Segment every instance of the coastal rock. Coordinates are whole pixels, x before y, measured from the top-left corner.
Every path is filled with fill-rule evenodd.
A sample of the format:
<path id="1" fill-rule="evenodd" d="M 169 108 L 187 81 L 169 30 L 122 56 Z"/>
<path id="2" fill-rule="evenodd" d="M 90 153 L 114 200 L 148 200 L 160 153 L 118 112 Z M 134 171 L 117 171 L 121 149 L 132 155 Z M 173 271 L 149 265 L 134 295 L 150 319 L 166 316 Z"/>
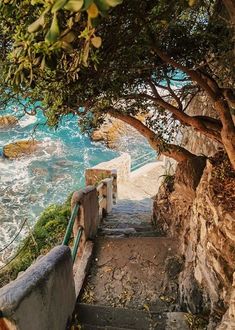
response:
<path id="1" fill-rule="evenodd" d="M 227 309 L 228 311 L 224 319 L 224 325 L 234 321 L 234 285 L 233 276 L 235 264 L 235 258 L 234 254 L 235 248 L 235 172 L 231 169 L 227 157 L 221 151 L 207 163 L 199 183 L 195 188 L 186 185 L 182 180 L 178 181 L 179 173 L 169 187 L 165 184 L 161 188 L 154 203 L 154 217 L 159 231 L 164 232 L 168 237 L 177 238 L 180 244 L 180 251 L 185 261 L 183 270 L 180 276 L 180 291 L 182 307 L 194 313 L 209 313 L 210 317 L 208 329 L 216 329 Z M 218 329 L 231 329 L 222 327 Z"/>
<path id="2" fill-rule="evenodd" d="M 120 144 L 120 140 L 124 135 L 128 135 L 128 130 L 127 125 L 126 125 L 120 120 L 112 118 L 108 115 L 105 121 L 100 128 L 94 131 L 92 135 L 92 140 L 98 142 L 104 142 L 108 147 L 113 149 L 117 149 Z M 130 126 L 130 130 L 134 130 L 131 128 Z"/>
<path id="3" fill-rule="evenodd" d="M 143 136 L 139 133 L 131 126 L 118 119 L 112 117 L 107 115 L 105 120 L 102 126 L 94 131 L 91 137 L 93 141 L 100 142 L 104 142 L 108 148 L 109 148 L 124 152 L 126 151 L 126 141 L 131 139 L 136 140 L 144 140 Z M 144 120 L 144 117 L 138 117 L 138 119 Z"/>
<path id="4" fill-rule="evenodd" d="M 18 123 L 18 119 L 16 117 L 12 116 L 8 115 L 10 116 L 1 116 L 0 119 L 0 128 L 8 128 L 14 126 Z"/>
<path id="5" fill-rule="evenodd" d="M 12 143 L 11 143 L 3 147 L 3 155 L 7 158 L 11 159 L 15 159 L 26 155 L 29 155 L 37 151 L 40 144 L 40 142 L 33 140 L 28 140 L 30 141 L 24 140 L 20 141 L 19 141 Z"/>

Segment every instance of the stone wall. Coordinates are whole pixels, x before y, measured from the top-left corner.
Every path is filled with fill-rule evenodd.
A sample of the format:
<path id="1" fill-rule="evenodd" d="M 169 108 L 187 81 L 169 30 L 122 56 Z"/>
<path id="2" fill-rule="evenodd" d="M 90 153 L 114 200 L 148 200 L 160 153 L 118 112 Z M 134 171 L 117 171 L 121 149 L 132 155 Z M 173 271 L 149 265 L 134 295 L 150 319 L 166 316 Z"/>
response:
<path id="1" fill-rule="evenodd" d="M 128 180 L 130 175 L 131 167 L 131 156 L 127 153 L 123 153 L 122 155 L 109 161 L 100 163 L 92 168 L 93 169 L 107 170 L 109 171 L 116 170 L 117 175 L 117 179 L 118 183 L 124 182 Z"/>
<path id="2" fill-rule="evenodd" d="M 204 171 L 199 183 L 198 178 L 192 180 L 184 178 L 196 177 L 189 174 L 194 172 L 190 168 L 187 174 L 181 164 L 177 167 L 175 178 L 170 182 L 161 187 L 154 204 L 154 218 L 160 231 L 170 237 L 177 238 L 180 242 L 180 251 L 185 261 L 185 266 L 180 278 L 180 291 L 182 307 L 194 313 L 209 313 L 209 329 L 216 329 L 228 307 L 229 309 L 224 317 L 224 322 L 235 322 L 234 312 L 235 308 L 233 278 L 235 267 L 235 174 L 231 169 L 226 158 L 219 153 L 214 163 L 207 161 Z M 221 322 L 221 329 L 233 329 L 224 327 Z"/>
<path id="3" fill-rule="evenodd" d="M 0 289 L 0 329 L 13 330 L 49 330 L 54 329 L 61 330 L 65 330 L 66 325 L 73 312 L 76 300 L 75 289 L 73 275 L 73 269 L 70 248 L 66 246 L 58 246 L 53 249 L 45 256 L 40 259 L 14 281 Z"/>

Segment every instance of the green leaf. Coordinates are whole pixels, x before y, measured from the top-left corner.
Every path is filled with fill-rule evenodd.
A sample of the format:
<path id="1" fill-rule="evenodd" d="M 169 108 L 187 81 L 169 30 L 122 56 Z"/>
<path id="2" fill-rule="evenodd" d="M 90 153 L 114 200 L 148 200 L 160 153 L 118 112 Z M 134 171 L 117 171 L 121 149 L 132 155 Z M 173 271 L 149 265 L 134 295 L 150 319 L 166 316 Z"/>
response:
<path id="1" fill-rule="evenodd" d="M 194 6 L 197 2 L 197 0 L 188 0 L 189 5 L 190 7 Z"/>
<path id="2" fill-rule="evenodd" d="M 57 0 L 53 6 L 51 10 L 51 11 L 53 14 L 64 7 L 64 6 L 67 2 L 69 0 Z"/>
<path id="3" fill-rule="evenodd" d="M 61 40 L 61 41 L 65 41 L 66 43 L 70 43 L 74 41 L 75 37 L 76 37 L 75 35 L 72 31 L 70 32 L 69 32 L 62 37 Z"/>
<path id="4" fill-rule="evenodd" d="M 95 0 L 96 3 L 100 11 L 105 11 L 109 10 L 110 7 L 105 1 L 101 0 Z"/>
<path id="5" fill-rule="evenodd" d="M 92 0 L 84 0 L 84 10 L 87 10 L 94 1 Z"/>
<path id="6" fill-rule="evenodd" d="M 91 41 L 92 45 L 96 48 L 100 48 L 102 43 L 102 41 L 101 37 L 95 37 L 91 39 Z"/>
<path id="7" fill-rule="evenodd" d="M 68 10 L 72 12 L 77 12 L 82 8 L 84 1 L 85 0 L 69 0 L 64 7 L 64 9 Z"/>
<path id="8" fill-rule="evenodd" d="M 46 65 L 45 59 L 45 55 L 44 55 L 41 62 L 40 67 L 41 70 L 43 71 L 45 68 L 45 63 Z"/>
<path id="9" fill-rule="evenodd" d="M 102 2 L 103 2 L 110 6 L 110 7 L 114 7 L 122 3 L 124 1 L 122 0 L 102 0 Z"/>
<path id="10" fill-rule="evenodd" d="M 65 50 L 69 52 L 72 52 L 73 51 L 73 47 L 68 43 L 64 41 L 61 41 L 61 47 Z"/>
<path id="11" fill-rule="evenodd" d="M 56 14 L 56 12 L 53 17 L 52 23 L 50 28 L 47 34 L 45 39 L 50 43 L 54 43 L 58 38 L 60 34 L 59 26 L 58 24 L 58 20 Z"/>
<path id="12" fill-rule="evenodd" d="M 29 33 L 33 33 L 37 31 L 43 26 L 44 22 L 44 15 L 41 15 L 37 20 L 30 25 L 28 27 L 28 31 Z"/>
<path id="13" fill-rule="evenodd" d="M 95 3 L 92 3 L 88 9 L 87 8 L 87 12 L 90 18 L 95 18 L 99 15 L 99 11 L 98 8 Z"/>

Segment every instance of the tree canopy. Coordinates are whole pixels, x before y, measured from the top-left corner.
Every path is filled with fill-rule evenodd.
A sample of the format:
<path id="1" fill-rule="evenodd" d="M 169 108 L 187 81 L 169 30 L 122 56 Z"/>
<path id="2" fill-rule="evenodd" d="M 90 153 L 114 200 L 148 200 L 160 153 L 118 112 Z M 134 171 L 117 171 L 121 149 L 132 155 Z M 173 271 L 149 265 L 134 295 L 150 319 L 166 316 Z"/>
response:
<path id="1" fill-rule="evenodd" d="M 1 79 L 2 105 L 7 105 L 8 97 L 19 96 L 27 100 L 24 104 L 25 109 L 35 109 L 35 102 L 39 101 L 50 124 L 57 125 L 61 116 L 70 112 L 79 116 L 79 121 L 84 130 L 88 131 L 103 121 L 106 112 L 132 125 L 144 135 L 156 150 L 180 161 L 195 156 L 180 145 L 176 138 L 179 125 L 189 126 L 223 145 L 235 169 L 235 130 L 233 120 L 234 98 L 233 94 L 234 80 L 232 64 L 234 60 L 232 37 L 233 33 L 226 10 L 221 1 L 152 0 L 140 1 L 102 1 L 25 1 L 6 1 L 0 8 L 2 14 L 1 63 L 3 73 Z M 202 91 L 209 96 L 217 114 L 215 118 L 204 116 L 191 116 L 187 114 L 187 109 L 194 96 Z M 57 28 L 56 38 L 50 40 L 50 33 L 55 19 Z M 148 115 L 144 124 L 135 117 L 140 113 Z M 76 11 L 69 11 L 67 5 L 76 2 Z M 101 3 L 106 3 L 107 7 L 101 7 Z"/>

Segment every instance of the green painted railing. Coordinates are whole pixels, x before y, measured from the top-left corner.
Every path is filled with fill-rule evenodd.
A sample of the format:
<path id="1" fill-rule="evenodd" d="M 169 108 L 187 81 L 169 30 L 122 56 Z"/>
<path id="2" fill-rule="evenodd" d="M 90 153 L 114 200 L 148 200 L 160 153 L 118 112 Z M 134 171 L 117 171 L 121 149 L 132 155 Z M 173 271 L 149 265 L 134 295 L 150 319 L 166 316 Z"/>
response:
<path id="1" fill-rule="evenodd" d="M 132 159 L 131 170 L 132 171 L 133 171 L 141 167 L 146 164 L 156 160 L 156 153 L 155 151 L 151 151 L 149 152 L 144 154 L 136 158 Z"/>
<path id="2" fill-rule="evenodd" d="M 68 225 L 66 231 L 62 244 L 63 245 L 67 245 L 68 247 L 71 238 L 74 224 L 78 211 L 80 206 L 78 202 L 73 209 Z M 78 249 L 82 234 L 83 230 L 83 229 L 81 226 L 78 230 L 76 237 L 74 239 L 74 243 L 72 249 L 72 256 L 73 264 L 76 258 Z"/>
<path id="3" fill-rule="evenodd" d="M 87 238 L 88 237 L 84 237 L 85 239 L 82 243 L 81 240 L 84 230 L 89 237 L 89 232 L 92 221 L 83 216 L 87 213 L 89 218 L 89 212 L 84 212 L 88 210 L 87 209 L 79 214 L 78 214 L 80 207 L 87 208 L 91 207 L 91 210 L 93 207 L 93 212 L 98 212 L 92 217 L 96 218 L 96 215 L 99 220 L 97 223 L 101 220 L 106 213 L 111 211 L 113 202 L 117 201 L 116 200 L 117 194 L 117 176 L 116 171 L 112 171 L 112 176 L 102 180 L 97 186 L 93 185 L 94 186 L 90 185 L 79 192 L 75 192 L 80 196 L 78 198 L 77 194 L 73 202 L 73 196 L 72 199 L 72 205 L 74 205 L 71 215 L 62 244 L 63 245 L 69 246 L 73 235 L 73 230 L 76 219 L 78 216 L 77 223 L 82 223 L 83 226 L 79 225 L 78 230 L 76 234 L 73 238 L 73 245 L 71 249 L 72 259 L 74 264 L 77 254 L 80 244 L 84 244 Z M 89 193 L 93 193 L 95 190 L 97 195 L 93 195 L 93 199 L 92 203 L 98 203 L 98 205 L 88 205 L 92 201 L 88 199 L 89 203 L 83 204 L 84 200 L 82 196 L 89 196 Z M 98 227 L 91 229 L 97 231 Z M 97 196 L 97 199 L 94 200 L 94 197 Z M 97 226 L 95 221 L 93 225 Z"/>

